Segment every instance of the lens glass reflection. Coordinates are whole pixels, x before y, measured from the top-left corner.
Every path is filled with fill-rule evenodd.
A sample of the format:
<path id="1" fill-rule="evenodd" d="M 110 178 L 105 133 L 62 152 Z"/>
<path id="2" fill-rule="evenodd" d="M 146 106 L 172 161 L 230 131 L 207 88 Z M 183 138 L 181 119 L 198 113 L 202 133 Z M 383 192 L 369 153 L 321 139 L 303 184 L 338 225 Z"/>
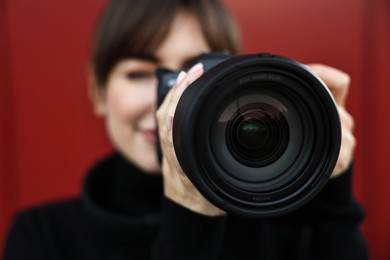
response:
<path id="1" fill-rule="evenodd" d="M 287 146 L 289 141 L 289 126 L 282 112 L 277 108 L 270 104 L 261 102 L 253 102 L 237 108 L 228 121 L 226 132 L 226 139 L 230 152 L 237 160 L 246 165 L 254 167 L 262 167 L 271 164 L 280 158 Z"/>

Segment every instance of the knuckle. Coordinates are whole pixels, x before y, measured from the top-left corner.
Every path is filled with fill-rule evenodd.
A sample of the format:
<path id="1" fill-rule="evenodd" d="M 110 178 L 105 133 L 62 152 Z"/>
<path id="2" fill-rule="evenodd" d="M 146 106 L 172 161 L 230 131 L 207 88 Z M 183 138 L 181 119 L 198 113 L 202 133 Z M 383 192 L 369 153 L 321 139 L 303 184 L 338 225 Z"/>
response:
<path id="1" fill-rule="evenodd" d="M 351 82 L 351 78 L 349 74 L 345 72 L 341 72 L 343 76 L 343 81 L 344 85 L 349 86 L 350 82 Z"/>
<path id="2" fill-rule="evenodd" d="M 342 71 L 339 71 L 339 78 L 338 76 L 336 87 L 340 89 L 348 89 L 350 84 L 351 79 L 349 75 L 349 74 L 346 73 Z"/>
<path id="3" fill-rule="evenodd" d="M 350 114 L 346 112 L 344 116 L 344 120 L 347 127 L 352 130 L 353 129 L 355 124 L 354 119 L 351 114 Z"/>
<path id="4" fill-rule="evenodd" d="M 161 119 L 163 114 L 162 108 L 161 106 L 158 110 L 157 108 L 156 115 L 156 116 L 159 121 Z"/>
<path id="5" fill-rule="evenodd" d="M 341 106 L 338 106 L 338 109 L 340 118 L 342 125 L 343 128 L 346 128 L 351 130 L 353 129 L 355 125 L 355 121 L 353 117 L 346 109 Z"/>

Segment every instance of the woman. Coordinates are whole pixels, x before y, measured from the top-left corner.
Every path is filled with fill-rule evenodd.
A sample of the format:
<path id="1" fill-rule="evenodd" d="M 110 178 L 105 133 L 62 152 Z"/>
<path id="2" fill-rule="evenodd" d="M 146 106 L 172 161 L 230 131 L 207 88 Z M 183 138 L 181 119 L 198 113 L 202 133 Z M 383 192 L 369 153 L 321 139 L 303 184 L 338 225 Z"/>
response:
<path id="1" fill-rule="evenodd" d="M 172 119 L 177 102 L 185 88 L 203 73 L 202 64 L 197 64 L 186 73 L 180 73 L 176 84 L 156 113 L 156 84 L 155 70 L 158 66 L 179 71 L 192 58 L 204 52 L 229 50 L 233 55 L 239 52 L 238 35 L 231 17 L 217 0 L 115 0 L 110 2 L 102 16 L 97 32 L 90 74 L 90 94 L 96 114 L 105 118 L 108 134 L 117 152 L 94 166 L 86 177 L 82 197 L 36 208 L 19 214 L 10 233 L 5 253 L 5 259 L 196 259 L 338 259 L 366 259 L 366 247 L 357 227 L 363 217 L 362 211 L 351 196 L 351 170 L 350 165 L 354 145 L 352 117 L 343 109 L 348 87 L 348 77 L 340 71 L 321 65 L 310 66 L 329 86 L 338 105 L 343 127 L 342 151 L 334 173 L 334 178 L 314 200 L 300 210 L 282 217 L 263 220 L 243 218 L 229 215 L 207 201 L 188 180 L 179 165 L 172 146 Z M 160 140 L 164 154 L 161 168 L 156 155 L 156 114 Z"/>

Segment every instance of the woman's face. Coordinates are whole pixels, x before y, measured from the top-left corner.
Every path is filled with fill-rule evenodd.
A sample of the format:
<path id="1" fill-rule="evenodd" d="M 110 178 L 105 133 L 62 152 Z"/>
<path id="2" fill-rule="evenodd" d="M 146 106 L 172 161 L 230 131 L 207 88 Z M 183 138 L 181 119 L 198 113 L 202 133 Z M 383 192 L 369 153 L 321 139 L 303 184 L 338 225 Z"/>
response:
<path id="1" fill-rule="evenodd" d="M 154 59 L 147 60 L 139 59 L 126 59 L 117 63 L 110 73 L 103 93 L 97 93 L 94 100 L 96 113 L 105 117 L 108 134 L 115 148 L 142 170 L 149 173 L 160 172 L 160 167 L 156 154 L 156 125 L 155 118 L 157 81 L 155 77 L 155 69 L 160 66 L 174 70 L 180 70 L 187 61 L 205 51 L 209 51 L 209 47 L 202 33 L 200 25 L 194 16 L 184 12 L 180 12 L 176 16 L 166 38 L 153 54 Z M 94 92 L 100 92 L 96 88 Z"/>

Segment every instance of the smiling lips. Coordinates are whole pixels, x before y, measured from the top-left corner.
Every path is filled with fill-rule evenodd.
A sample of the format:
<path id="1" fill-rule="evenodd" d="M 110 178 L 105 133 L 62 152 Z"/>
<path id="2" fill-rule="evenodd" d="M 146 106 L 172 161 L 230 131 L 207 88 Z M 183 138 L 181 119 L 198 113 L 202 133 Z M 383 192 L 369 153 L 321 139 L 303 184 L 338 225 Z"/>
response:
<path id="1" fill-rule="evenodd" d="M 141 132 L 145 139 L 149 142 L 153 144 L 155 144 L 156 140 L 156 130 L 154 129 L 152 130 L 141 130 Z"/>

